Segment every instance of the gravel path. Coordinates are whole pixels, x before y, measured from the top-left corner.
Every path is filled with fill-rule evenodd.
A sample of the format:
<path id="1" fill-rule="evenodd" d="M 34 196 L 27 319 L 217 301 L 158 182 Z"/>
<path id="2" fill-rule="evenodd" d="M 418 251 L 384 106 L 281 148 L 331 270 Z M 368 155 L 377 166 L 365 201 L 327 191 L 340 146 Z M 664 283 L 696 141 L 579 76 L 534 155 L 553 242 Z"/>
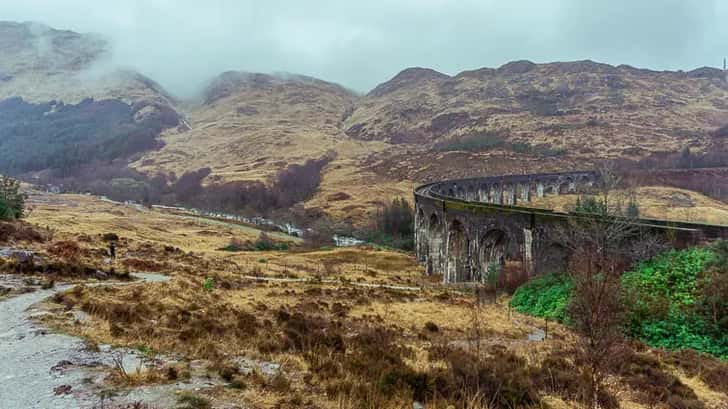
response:
<path id="1" fill-rule="evenodd" d="M 93 378 L 102 375 L 100 371 L 93 369 L 100 367 L 108 358 L 108 352 L 90 352 L 81 339 L 67 335 L 52 333 L 34 323 L 31 318 L 39 312 L 33 310 L 32 306 L 60 291 L 73 287 L 66 285 L 47 290 L 40 290 L 15 296 L 0 302 L 0 376 L 0 407 L 11 409 L 41 408 L 46 409 L 91 407 L 100 401 L 90 389 L 94 385 Z M 148 282 L 169 280 L 166 276 L 147 274 L 133 274 L 138 278 Z M 0 284 L 14 284 L 11 276 L 0 276 Z"/>

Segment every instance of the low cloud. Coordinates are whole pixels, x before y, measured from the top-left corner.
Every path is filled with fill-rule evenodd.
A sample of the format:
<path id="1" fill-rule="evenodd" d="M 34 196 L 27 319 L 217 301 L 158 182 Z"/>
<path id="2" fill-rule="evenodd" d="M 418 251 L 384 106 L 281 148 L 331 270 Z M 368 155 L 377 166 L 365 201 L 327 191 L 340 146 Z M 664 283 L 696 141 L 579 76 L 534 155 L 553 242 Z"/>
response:
<path id="1" fill-rule="evenodd" d="M 585 59 L 657 69 L 690 69 L 705 65 L 718 66 L 726 53 L 728 5 L 717 0 L 692 1 L 680 0 L 631 1 L 625 0 L 525 0 L 517 1 L 463 0 L 370 0 L 365 2 L 274 0 L 264 2 L 249 0 L 24 0 L 20 2 L 0 1 L 0 19 L 43 22 L 56 28 L 101 33 L 114 45 L 111 60 L 115 66 L 135 69 L 151 77 L 177 95 L 190 96 L 212 77 L 226 70 L 299 73 L 335 82 L 364 93 L 408 66 L 426 66 L 449 74 L 485 66 L 498 66 L 513 59 L 528 59 L 539 62 Z"/>

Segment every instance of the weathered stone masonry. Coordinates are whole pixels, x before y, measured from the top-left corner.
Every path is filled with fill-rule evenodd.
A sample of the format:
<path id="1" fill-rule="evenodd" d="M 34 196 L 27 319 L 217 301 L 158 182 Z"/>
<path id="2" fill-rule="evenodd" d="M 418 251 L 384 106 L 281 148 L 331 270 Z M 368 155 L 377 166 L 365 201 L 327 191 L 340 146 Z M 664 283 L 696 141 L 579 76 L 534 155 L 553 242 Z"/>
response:
<path id="1" fill-rule="evenodd" d="M 415 238 L 417 259 L 424 264 L 428 274 L 442 274 L 445 283 L 482 281 L 490 265 L 498 268 L 504 265 L 517 263 L 528 273 L 563 268 L 567 256 L 559 243 L 552 239 L 554 227 L 566 223 L 568 214 L 545 209 L 538 209 L 521 206 L 536 197 L 585 192 L 598 181 L 597 172 L 579 172 L 502 176 L 445 181 L 422 186 L 415 190 Z M 691 243 L 703 238 L 728 237 L 728 227 L 657 220 L 639 219 L 639 224 L 647 229 L 669 230 L 673 237 L 685 243 Z"/>

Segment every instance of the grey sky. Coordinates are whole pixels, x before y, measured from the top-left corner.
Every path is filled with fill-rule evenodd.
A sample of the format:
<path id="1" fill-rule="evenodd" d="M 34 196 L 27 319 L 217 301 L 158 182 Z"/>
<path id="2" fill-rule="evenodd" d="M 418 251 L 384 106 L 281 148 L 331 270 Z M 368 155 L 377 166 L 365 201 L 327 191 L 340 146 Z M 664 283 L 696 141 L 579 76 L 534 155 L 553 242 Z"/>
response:
<path id="1" fill-rule="evenodd" d="M 104 34 L 114 45 L 113 61 L 118 65 L 134 68 L 155 79 L 174 93 L 188 96 L 205 81 L 225 70 L 264 72 L 284 71 L 309 75 L 336 82 L 364 93 L 408 66 L 429 67 L 450 74 L 485 66 L 495 67 L 513 59 L 528 59 L 539 62 L 585 59 L 657 69 L 689 69 L 706 65 L 719 66 L 728 49 L 728 2 L 721 0 L 361 0 L 250 0 L 0 0 L 0 20 L 37 21 L 59 28 Z"/>

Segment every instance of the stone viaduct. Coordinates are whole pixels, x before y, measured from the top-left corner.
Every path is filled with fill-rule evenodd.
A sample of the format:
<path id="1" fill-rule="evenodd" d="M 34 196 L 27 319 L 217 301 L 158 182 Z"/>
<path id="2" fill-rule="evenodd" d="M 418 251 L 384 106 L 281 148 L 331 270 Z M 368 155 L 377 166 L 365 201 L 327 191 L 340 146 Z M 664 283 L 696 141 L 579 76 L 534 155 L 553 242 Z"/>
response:
<path id="1" fill-rule="evenodd" d="M 428 274 L 442 274 L 445 283 L 483 281 L 490 265 L 498 266 L 513 265 L 529 274 L 539 271 L 555 271 L 564 268 L 568 258 L 564 248 L 554 239 L 555 226 L 565 226 L 570 215 L 566 213 L 526 206 L 534 198 L 555 195 L 587 192 L 599 181 L 598 173 L 593 170 L 561 173 L 500 176 L 445 181 L 420 186 L 415 191 L 415 246 L 418 260 L 424 264 Z M 728 237 L 728 226 L 721 226 L 647 219 L 637 219 L 634 223 L 646 229 L 667 232 L 676 243 L 694 243 L 704 239 Z"/>

